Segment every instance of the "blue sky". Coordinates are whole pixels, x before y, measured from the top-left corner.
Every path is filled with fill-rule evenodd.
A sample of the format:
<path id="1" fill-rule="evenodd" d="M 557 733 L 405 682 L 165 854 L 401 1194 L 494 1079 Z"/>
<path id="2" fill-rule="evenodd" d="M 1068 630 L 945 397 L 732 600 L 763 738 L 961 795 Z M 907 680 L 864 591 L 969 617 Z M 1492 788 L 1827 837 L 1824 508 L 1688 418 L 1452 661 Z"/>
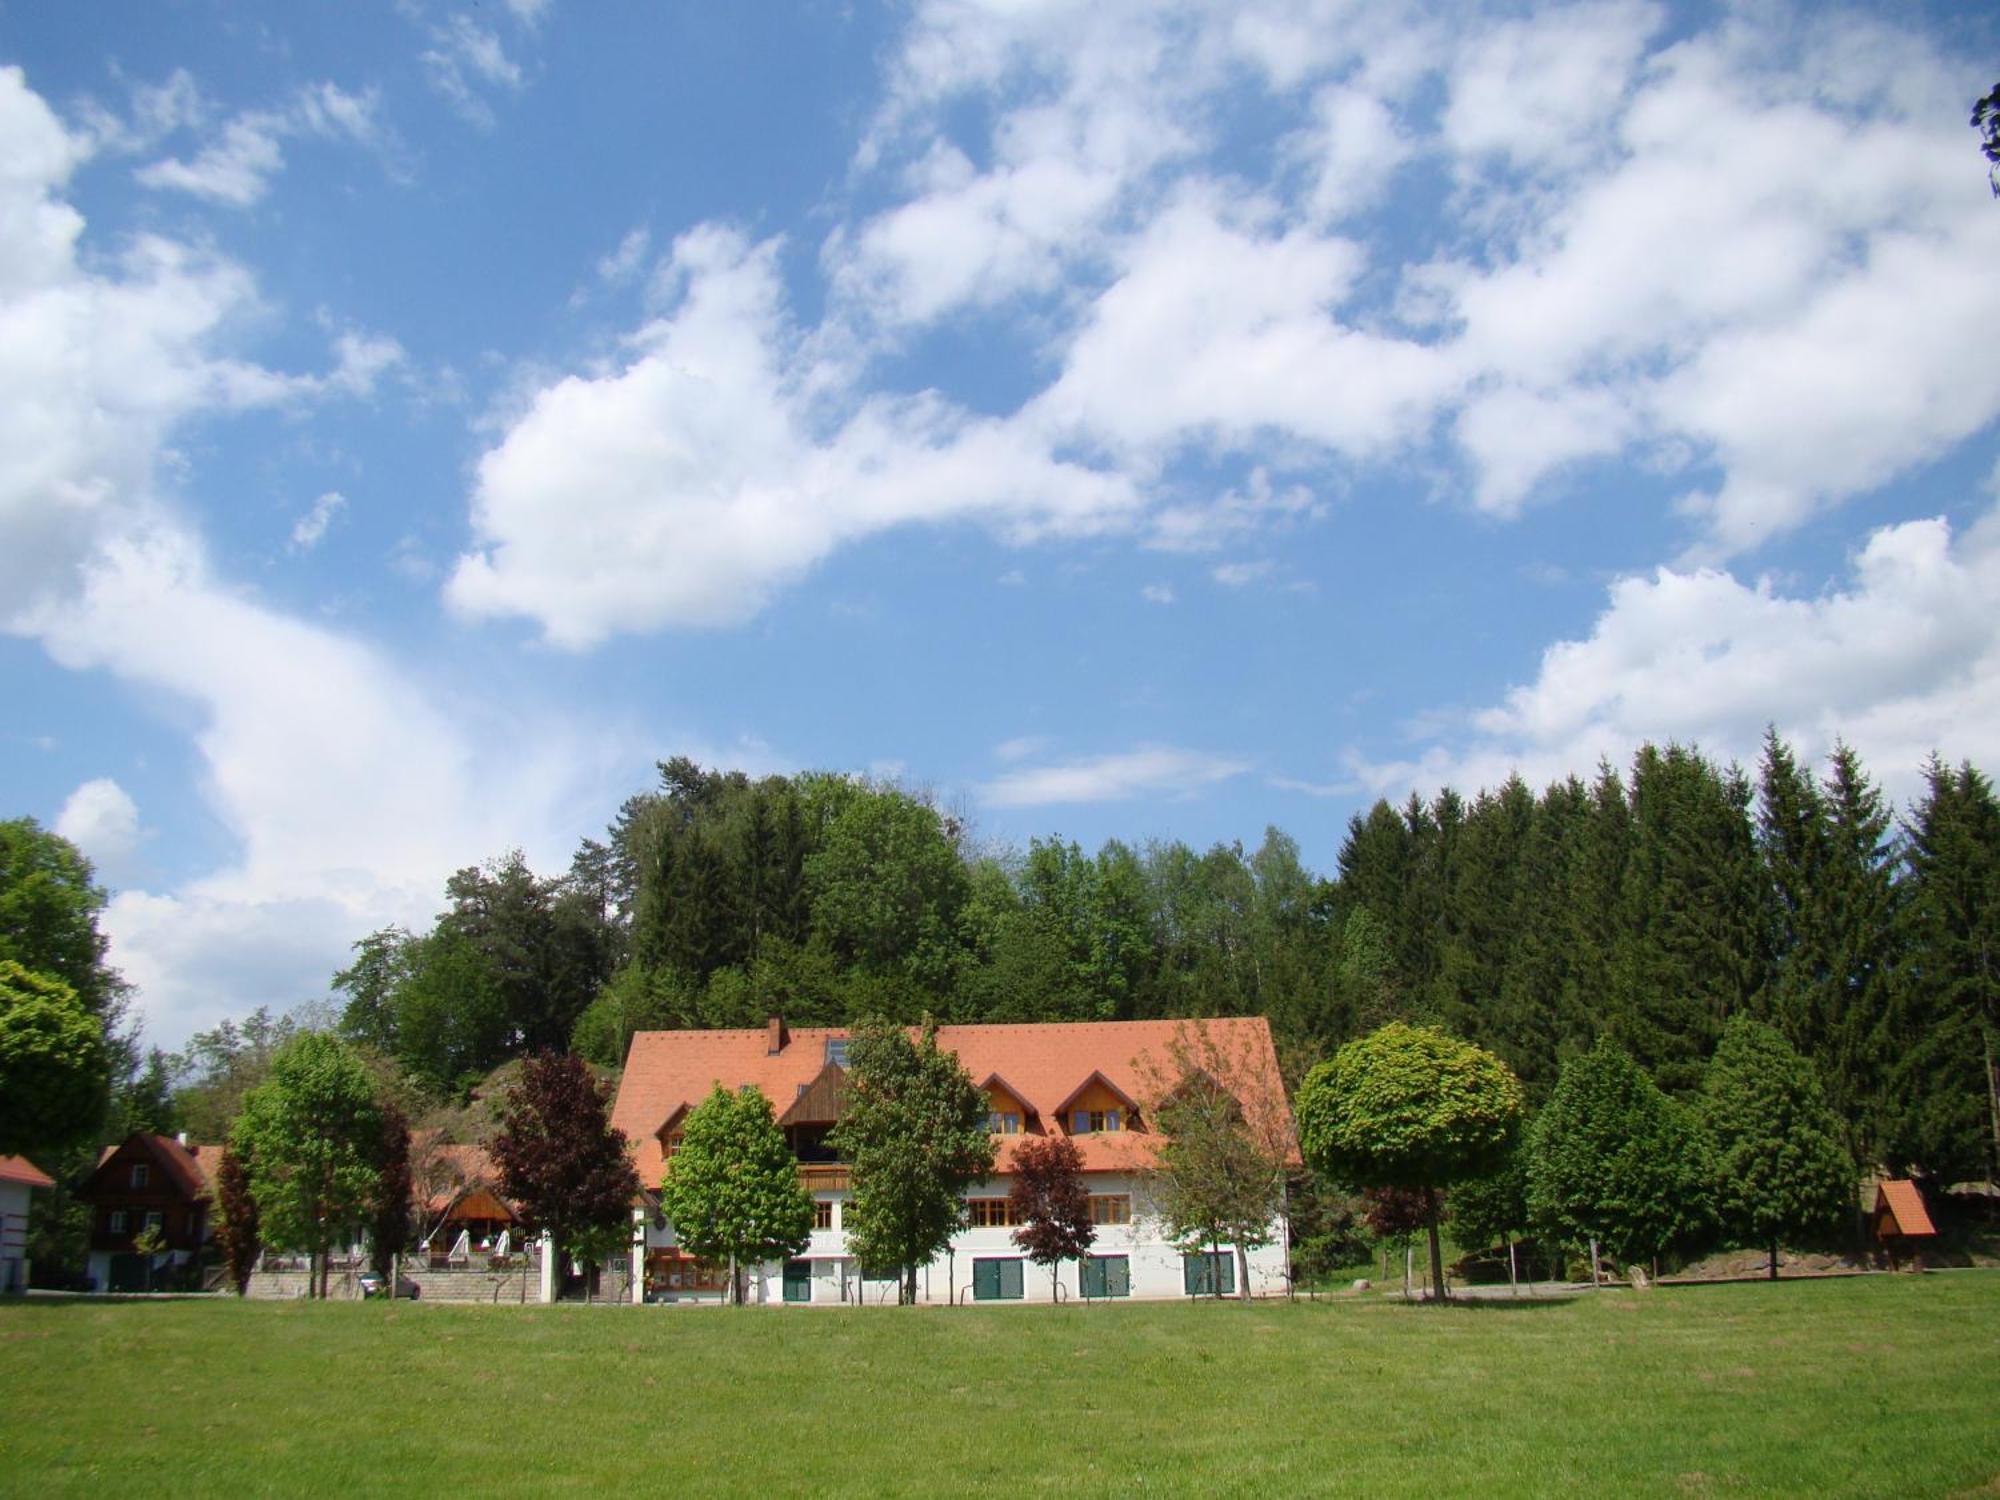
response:
<path id="1" fill-rule="evenodd" d="M 434 913 L 448 871 L 519 846 L 550 872 L 671 754 L 759 771 L 823 767 L 903 778 L 970 815 L 982 837 L 1256 839 L 1275 822 L 1329 870 L 1348 816 L 1377 796 L 1561 776 L 1671 736 L 1748 761 L 1767 722 L 1816 757 L 1844 736 L 1902 800 L 1930 750 L 2000 767 L 1999 219 L 1966 117 L 2000 66 L 2000 22 L 1959 9 L 1603 4 L 1436 8 L 1267 0 L 1227 6 L 1097 3 L 587 7 L 566 0 L 260 8 L 189 2 L 0 8 L 0 799 L 77 839 L 115 892 L 105 919 L 153 1040 L 319 995 L 356 936 Z"/>

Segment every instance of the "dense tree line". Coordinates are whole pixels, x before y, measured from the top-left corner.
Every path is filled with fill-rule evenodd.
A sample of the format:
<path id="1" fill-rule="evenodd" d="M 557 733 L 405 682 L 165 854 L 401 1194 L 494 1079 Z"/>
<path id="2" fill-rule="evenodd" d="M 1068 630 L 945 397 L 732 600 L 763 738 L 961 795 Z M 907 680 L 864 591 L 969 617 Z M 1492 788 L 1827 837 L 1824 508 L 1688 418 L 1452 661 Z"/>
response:
<path id="1" fill-rule="evenodd" d="M 1766 1020 L 1815 1065 L 1854 1158 L 1948 1181 L 1987 1172 L 1997 1136 L 1989 1057 L 2000 1014 L 2000 806 L 1982 772 L 1932 762 L 1921 798 L 1900 822 L 1851 750 L 1839 747 L 1817 778 L 1772 734 L 1754 776 L 1679 745 L 1642 747 L 1630 765 L 1532 790 L 1518 778 L 1468 799 L 1451 790 L 1352 817 L 1331 879 L 1306 869 L 1294 841 L 1273 827 L 1256 848 L 1110 841 L 1094 854 L 1055 837 L 1015 851 L 977 847 L 960 820 L 904 789 L 823 773 L 756 779 L 675 759 L 558 878 L 535 877 L 518 854 L 455 875 L 432 931 L 372 933 L 337 979 L 345 1030 L 436 1090 L 461 1089 L 508 1057 L 563 1044 L 614 1067 L 638 1028 L 754 1026 L 778 1012 L 799 1023 L 1059 1020 L 1268 1015 L 1292 1081 L 1345 1042 L 1391 1020 L 1440 1025 L 1504 1059 L 1539 1107 L 1566 1061 L 1610 1040 L 1674 1098 L 1690 1098 L 1731 1016 Z"/>

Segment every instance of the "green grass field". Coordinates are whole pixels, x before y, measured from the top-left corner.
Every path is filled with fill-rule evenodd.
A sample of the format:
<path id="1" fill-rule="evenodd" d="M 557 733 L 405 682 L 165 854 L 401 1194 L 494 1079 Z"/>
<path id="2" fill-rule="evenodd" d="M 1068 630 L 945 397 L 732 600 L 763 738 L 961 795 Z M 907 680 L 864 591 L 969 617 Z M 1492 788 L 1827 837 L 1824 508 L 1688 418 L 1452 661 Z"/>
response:
<path id="1" fill-rule="evenodd" d="M 1564 1303 L 1415 1308 L 1377 1299 L 1255 1306 L 1170 1304 L 984 1309 L 456 1308 L 424 1305 L 27 1302 L 0 1307 L 0 1491 L 10 1494 L 536 1494 L 992 1495 L 1946 1495 L 2000 1490 L 2000 1272 L 1607 1292 Z"/>

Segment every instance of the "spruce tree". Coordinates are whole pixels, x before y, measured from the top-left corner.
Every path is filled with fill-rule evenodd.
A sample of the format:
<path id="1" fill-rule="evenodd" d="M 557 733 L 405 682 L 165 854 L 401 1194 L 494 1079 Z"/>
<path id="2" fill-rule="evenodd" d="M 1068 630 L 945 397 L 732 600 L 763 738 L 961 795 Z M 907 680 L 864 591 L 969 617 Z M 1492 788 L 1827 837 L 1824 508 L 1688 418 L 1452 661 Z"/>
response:
<path id="1" fill-rule="evenodd" d="M 1968 764 L 1953 769 L 1934 757 L 1926 769 L 1926 793 L 1907 826 L 1905 931 L 1912 955 L 1895 988 L 1889 1031 L 1888 1140 L 1892 1164 L 1945 1182 L 2000 1171 L 2000 1093 L 1996 1093 L 1994 1036 L 2000 1024 L 2000 812 L 1989 780 Z"/>

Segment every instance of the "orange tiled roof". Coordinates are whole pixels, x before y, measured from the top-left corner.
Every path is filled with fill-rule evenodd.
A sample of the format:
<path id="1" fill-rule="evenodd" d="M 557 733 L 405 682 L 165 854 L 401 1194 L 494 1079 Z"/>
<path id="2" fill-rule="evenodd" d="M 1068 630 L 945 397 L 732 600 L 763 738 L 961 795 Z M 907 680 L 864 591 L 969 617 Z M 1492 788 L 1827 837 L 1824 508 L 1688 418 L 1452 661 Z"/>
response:
<path id="1" fill-rule="evenodd" d="M 48 1188 L 54 1185 L 52 1180 L 24 1156 L 0 1156 L 0 1181 L 23 1184 L 31 1188 Z"/>
<path id="2" fill-rule="evenodd" d="M 954 1053 L 975 1081 L 998 1074 L 1024 1105 L 1040 1114 L 1046 1130 L 1058 1130 L 1057 1110 L 1095 1074 L 1143 1107 L 1178 1079 L 1167 1076 L 1177 1032 L 1193 1037 L 1196 1026 L 1245 1083 L 1244 1109 L 1255 1127 L 1284 1141 L 1288 1158 L 1297 1159 L 1291 1114 L 1284 1097 L 1268 1024 L 1261 1016 L 1189 1022 L 1151 1021 L 940 1026 L 939 1045 Z M 769 1052 L 769 1027 L 736 1030 L 639 1032 L 632 1038 L 611 1119 L 628 1137 L 643 1185 L 657 1187 L 664 1165 L 655 1132 L 677 1107 L 698 1104 L 718 1083 L 728 1088 L 755 1085 L 781 1113 L 820 1072 L 826 1060 L 826 1041 L 849 1035 L 845 1028 L 803 1028 L 789 1031 L 787 1044 L 776 1054 Z M 1160 1137 L 1148 1131 L 1087 1134 L 1074 1137 L 1088 1172 L 1130 1171 L 1150 1166 Z M 1000 1137 L 996 1171 L 1004 1172 L 1025 1136 Z"/>
<path id="3" fill-rule="evenodd" d="M 1892 1216 L 1900 1234 L 1907 1236 L 1928 1236 L 1936 1233 L 1919 1192 L 1914 1183 L 1908 1180 L 1886 1180 L 1878 1183 L 1876 1208 L 1879 1214 L 1885 1206 Z"/>

